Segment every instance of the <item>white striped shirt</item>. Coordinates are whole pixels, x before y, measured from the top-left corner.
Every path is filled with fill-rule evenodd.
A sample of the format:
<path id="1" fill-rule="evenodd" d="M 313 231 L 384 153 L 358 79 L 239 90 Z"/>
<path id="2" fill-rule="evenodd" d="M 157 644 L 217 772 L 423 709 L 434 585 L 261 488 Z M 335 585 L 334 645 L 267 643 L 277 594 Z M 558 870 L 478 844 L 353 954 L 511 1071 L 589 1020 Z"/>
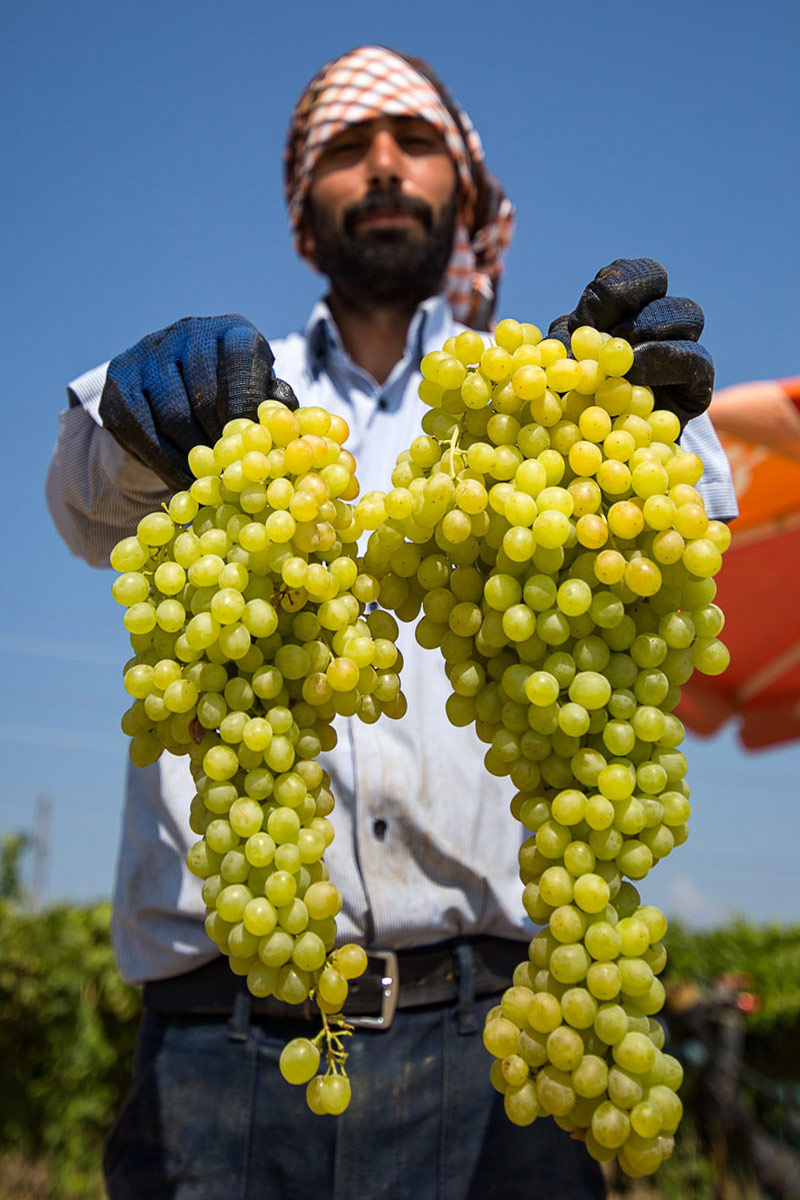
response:
<path id="1" fill-rule="evenodd" d="M 522 909 L 517 857 L 521 829 L 507 811 L 514 785 L 490 775 L 483 767 L 484 747 L 471 730 L 453 728 L 444 717 L 444 705 L 450 689 L 439 657 L 418 647 L 410 627 L 401 628 L 399 643 L 405 660 L 401 683 L 408 700 L 408 715 L 400 722 L 383 719 L 368 727 L 355 720 L 338 720 L 339 745 L 322 759 L 333 780 L 336 838 L 326 855 L 331 875 L 345 902 L 338 918 L 340 939 L 395 948 L 422 946 L 460 935 L 485 934 L 527 940 L 532 928 Z M 182 973 L 215 957 L 218 950 L 205 936 L 200 884 L 185 868 L 185 851 L 197 839 L 188 826 L 189 804 L 194 791 L 186 760 L 167 754 L 146 770 L 129 766 L 114 898 L 113 940 L 120 971 L 133 983 Z M 276 374 L 291 384 L 302 404 L 320 406 L 345 418 L 351 431 L 347 447 L 356 456 L 362 492 L 387 487 L 397 454 L 417 435 L 423 408 L 416 395 L 419 359 L 460 329 L 442 298 L 434 297 L 421 304 L 410 326 L 404 355 L 382 386 L 347 357 L 326 304 L 316 304 L 305 330 L 273 343 Z M 63 414 L 48 482 L 48 499 L 56 525 L 70 548 L 94 566 L 107 565 L 110 548 L 166 497 L 162 481 L 123 452 L 100 425 L 97 409 L 106 371 L 104 365 L 70 384 L 71 408 Z M 701 486 L 710 513 L 726 520 L 737 513 L 728 464 L 706 415 L 687 425 L 681 444 L 701 454 L 707 467 Z"/>

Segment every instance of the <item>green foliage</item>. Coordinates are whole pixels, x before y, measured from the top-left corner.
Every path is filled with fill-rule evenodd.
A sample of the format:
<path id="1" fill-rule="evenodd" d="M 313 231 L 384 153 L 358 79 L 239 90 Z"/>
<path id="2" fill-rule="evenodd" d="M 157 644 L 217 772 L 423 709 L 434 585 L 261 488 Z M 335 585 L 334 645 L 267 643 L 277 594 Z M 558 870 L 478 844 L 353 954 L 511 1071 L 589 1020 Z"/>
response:
<path id="1" fill-rule="evenodd" d="M 100 1200 L 103 1194 L 99 1173 L 103 1139 L 124 1096 L 129 1079 L 140 1004 L 139 992 L 123 983 L 115 969 L 109 936 L 110 905 L 58 906 L 34 914 L 22 907 L 18 863 L 25 844 L 6 838 L 0 856 L 0 1195 L 29 1200 Z M 694 980 L 702 989 L 723 973 L 748 972 L 764 1006 L 751 1017 L 753 1052 L 773 1040 L 779 1047 L 781 1064 L 786 1065 L 787 1030 L 800 1019 L 800 927 L 758 926 L 740 919 L 725 928 L 697 933 L 675 922 L 668 935 L 669 963 L 666 976 L 673 981 Z M 665 1200 L 700 1200 L 713 1195 L 712 1169 L 697 1144 L 690 1110 L 681 1126 L 673 1158 L 658 1172 L 658 1194 Z M 756 1064 L 773 1075 L 776 1058 L 771 1054 Z M 621 1177 L 613 1181 L 622 1195 L 636 1196 Z"/>
<path id="2" fill-rule="evenodd" d="M 666 941 L 669 957 L 666 977 L 674 982 L 691 980 L 706 988 L 719 976 L 732 973 L 741 973 L 751 978 L 750 989 L 758 995 L 762 1006 L 749 1017 L 750 1028 L 761 1033 L 797 1022 L 800 1017 L 800 925 L 788 926 L 775 924 L 760 926 L 741 918 L 722 928 L 696 933 L 677 922 L 671 923 Z"/>
<path id="3" fill-rule="evenodd" d="M 83 1196 L 92 1194 L 103 1139 L 128 1084 L 140 1001 L 138 991 L 124 984 L 115 969 L 109 936 L 110 907 L 106 902 L 86 907 L 60 905 L 39 913 L 29 913 L 8 902 L 0 902 L 0 1154 L 47 1160 L 51 1166 L 55 1195 Z"/>
<path id="4" fill-rule="evenodd" d="M 29 846 L 30 840 L 28 835 L 20 833 L 5 834 L 0 841 L 0 901 L 19 902 L 23 899 L 24 893 L 21 874 L 20 863 L 22 856 Z"/>

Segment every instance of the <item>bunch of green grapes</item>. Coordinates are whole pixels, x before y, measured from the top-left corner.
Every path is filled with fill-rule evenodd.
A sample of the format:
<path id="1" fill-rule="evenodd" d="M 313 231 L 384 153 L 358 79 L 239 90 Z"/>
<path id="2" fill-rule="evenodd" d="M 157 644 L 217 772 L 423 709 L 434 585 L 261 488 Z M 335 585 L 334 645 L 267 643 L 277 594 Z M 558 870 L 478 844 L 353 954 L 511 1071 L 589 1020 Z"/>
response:
<path id="1" fill-rule="evenodd" d="M 679 1061 L 663 1052 L 664 1030 L 655 1017 L 664 1004 L 664 988 L 657 976 L 667 961 L 662 940 L 667 920 L 657 908 L 641 904 L 637 888 L 623 880 L 613 899 L 597 912 L 574 901 L 553 908 L 548 925 L 531 940 L 528 961 L 520 963 L 500 1004 L 487 1014 L 483 1041 L 495 1060 L 490 1073 L 493 1085 L 504 1097 L 505 1111 L 511 1121 L 524 1127 L 543 1115 L 552 1115 L 561 1128 L 584 1137 L 589 1152 L 598 1162 L 616 1159 L 625 1172 L 634 1177 L 650 1174 L 671 1154 L 683 1107 L 677 1094 L 683 1075 Z"/>
<path id="2" fill-rule="evenodd" d="M 485 1042 L 498 1061 L 491 1074 L 512 1120 L 524 1125 L 549 1112 L 567 1129 L 583 1132 L 595 1158 L 616 1157 L 631 1175 L 650 1173 L 668 1153 L 680 1110 L 678 1065 L 662 1053 L 663 1037 L 654 1016 L 663 1005 L 664 916 L 641 902 L 633 885 L 686 838 L 690 809 L 681 723 L 672 713 L 693 670 L 718 674 L 728 663 L 714 580 L 730 538 L 726 525 L 708 518 L 697 486 L 703 462 L 678 446 L 679 419 L 655 408 L 653 393 L 624 379 L 634 359 L 629 343 L 583 326 L 572 335 L 572 352 L 531 325 L 504 320 L 490 346 L 474 331 L 463 332 L 423 359 L 419 396 L 428 407 L 421 435 L 398 457 L 389 493 L 368 493 L 357 506 L 356 520 L 372 531 L 362 562 L 365 570 L 380 580 L 379 602 L 415 625 L 418 643 L 441 651 L 452 690 L 446 714 L 456 726 L 472 726 L 487 748 L 484 765 L 494 776 L 508 775 L 517 790 L 510 809 L 529 834 L 519 852 L 525 911 L 546 929 L 535 937 L 514 987 L 487 1021 Z"/>
<path id="3" fill-rule="evenodd" d="M 188 757 L 196 789 L 189 825 L 201 838 L 188 852 L 188 868 L 203 880 L 207 932 L 254 995 L 299 1005 L 312 995 L 325 1017 L 319 1040 L 301 1039 L 287 1047 L 280 1069 L 291 1082 L 309 1082 L 309 1105 L 316 1111 L 341 1112 L 349 1096 L 341 1038 L 326 1017 L 340 1012 L 348 994 L 348 979 L 363 973 L 367 958 L 358 946 L 334 948 L 341 895 L 329 878 L 323 855 L 333 838 L 331 781 L 317 758 L 336 744 L 335 715 L 355 716 L 366 722 L 404 714 L 396 620 L 387 611 L 364 614 L 366 604 L 377 597 L 378 582 L 358 567 L 355 542 L 360 529 L 350 503 L 358 493 L 354 459 L 341 447 L 349 432 L 345 422 L 314 406 L 293 412 L 277 401 L 261 404 L 257 419 L 229 421 L 215 446 L 196 446 L 189 454 L 193 485 L 172 497 L 166 510 L 149 514 L 111 553 L 111 565 L 120 572 L 111 591 L 122 606 L 134 654 L 124 668 L 124 685 L 133 702 L 121 721 L 135 765 L 147 766 L 165 750 Z M 328 1051 L 328 1074 L 314 1079 L 323 1037 Z"/>

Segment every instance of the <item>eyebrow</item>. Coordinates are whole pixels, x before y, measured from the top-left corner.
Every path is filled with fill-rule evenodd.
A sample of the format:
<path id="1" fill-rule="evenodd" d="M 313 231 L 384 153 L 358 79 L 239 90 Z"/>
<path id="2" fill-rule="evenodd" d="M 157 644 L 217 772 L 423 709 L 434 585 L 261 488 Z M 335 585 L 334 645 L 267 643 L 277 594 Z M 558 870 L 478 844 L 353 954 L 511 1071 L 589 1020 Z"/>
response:
<path id="1" fill-rule="evenodd" d="M 327 145 L 333 145 L 349 136 L 368 135 L 372 128 L 380 121 L 389 121 L 395 128 L 405 126 L 418 125 L 429 131 L 434 138 L 443 142 L 442 134 L 433 124 L 421 115 L 404 114 L 372 118 L 352 124 L 337 133 Z"/>

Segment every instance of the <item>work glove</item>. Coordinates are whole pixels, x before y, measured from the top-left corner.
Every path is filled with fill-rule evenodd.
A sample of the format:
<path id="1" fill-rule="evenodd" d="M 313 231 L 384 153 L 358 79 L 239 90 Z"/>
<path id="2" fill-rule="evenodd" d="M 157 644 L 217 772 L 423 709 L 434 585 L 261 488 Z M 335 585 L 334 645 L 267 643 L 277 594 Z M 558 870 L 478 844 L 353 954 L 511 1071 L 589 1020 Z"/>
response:
<path id="1" fill-rule="evenodd" d="M 665 269 L 654 259 L 616 259 L 601 270 L 583 292 L 575 311 L 555 319 L 548 333 L 570 347 L 570 335 L 578 326 L 587 325 L 626 339 L 634 347 L 634 364 L 626 376 L 631 383 L 650 387 L 654 393 L 657 407 L 671 411 L 679 418 L 682 429 L 689 420 L 705 411 L 711 400 L 714 378 L 713 359 L 699 341 L 704 325 L 704 313 L 693 300 L 667 295 L 668 278 Z"/>
<path id="2" fill-rule="evenodd" d="M 188 451 L 198 444 L 212 444 L 220 437 L 226 421 L 240 417 L 255 419 L 258 406 L 265 399 L 278 399 L 294 410 L 298 403 L 290 386 L 273 375 L 274 356 L 268 343 L 249 321 L 237 315 L 203 318 L 187 318 L 148 336 L 111 361 L 98 408 L 104 426 L 127 452 L 149 467 L 173 489 L 187 488 L 193 480 L 187 461 Z"/>

